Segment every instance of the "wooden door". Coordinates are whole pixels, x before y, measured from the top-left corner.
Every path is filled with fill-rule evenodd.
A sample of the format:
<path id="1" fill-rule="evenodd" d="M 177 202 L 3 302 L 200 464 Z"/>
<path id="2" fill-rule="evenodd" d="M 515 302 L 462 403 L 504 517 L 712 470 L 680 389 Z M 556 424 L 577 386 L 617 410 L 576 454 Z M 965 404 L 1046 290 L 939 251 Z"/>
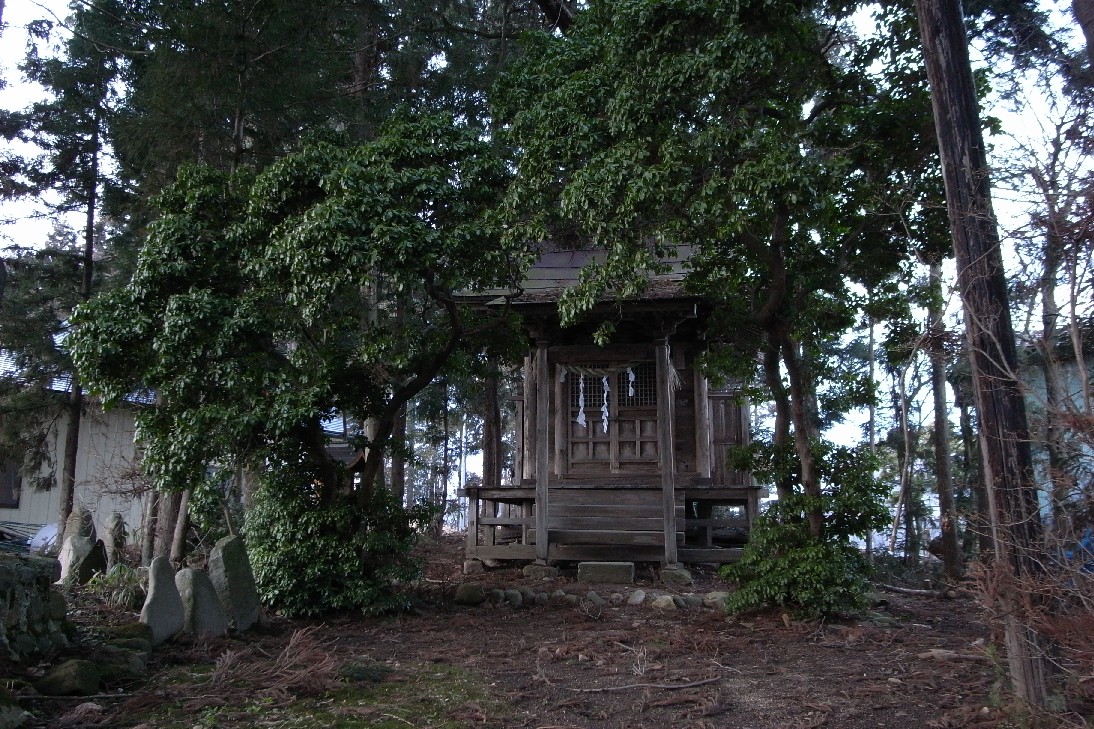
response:
<path id="1" fill-rule="evenodd" d="M 729 447 L 747 444 L 747 432 L 744 406 L 734 395 L 727 393 L 711 393 L 710 398 L 712 479 L 716 485 L 737 486 L 746 484 L 746 474 L 727 468 L 726 461 Z"/>

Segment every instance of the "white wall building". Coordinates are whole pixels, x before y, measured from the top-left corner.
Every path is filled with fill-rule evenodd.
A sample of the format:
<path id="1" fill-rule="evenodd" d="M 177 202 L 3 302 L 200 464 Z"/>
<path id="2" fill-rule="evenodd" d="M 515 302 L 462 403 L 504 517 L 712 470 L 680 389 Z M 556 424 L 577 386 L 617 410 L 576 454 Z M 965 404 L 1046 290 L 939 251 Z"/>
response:
<path id="1" fill-rule="evenodd" d="M 93 402 L 87 408 L 81 422 L 74 497 L 74 505 L 82 505 L 93 514 L 97 533 L 104 534 L 115 513 L 122 514 L 130 541 L 141 525 L 145 482 L 138 467 L 138 452 L 134 437 L 134 410 L 125 406 L 106 411 Z M 62 416 L 52 426 L 47 436 L 55 473 L 53 487 L 47 490 L 37 490 L 19 483 L 17 462 L 0 463 L 0 522 L 39 525 L 57 522 L 59 509 L 61 469 L 67 430 L 66 417 Z"/>

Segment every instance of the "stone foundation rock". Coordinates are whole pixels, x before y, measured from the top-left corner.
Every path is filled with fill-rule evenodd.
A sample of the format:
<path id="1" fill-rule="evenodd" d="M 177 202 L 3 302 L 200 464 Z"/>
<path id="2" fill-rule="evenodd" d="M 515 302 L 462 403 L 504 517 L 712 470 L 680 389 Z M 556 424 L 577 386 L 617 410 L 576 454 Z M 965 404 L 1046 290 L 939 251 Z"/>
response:
<path id="1" fill-rule="evenodd" d="M 0 659 L 6 658 L 16 662 L 31 660 L 57 649 L 69 646 L 65 632 L 65 599 L 52 585 L 60 578 L 60 564 L 56 559 L 21 555 L 0 555 Z"/>
<path id="2" fill-rule="evenodd" d="M 633 584 L 634 580 L 635 568 L 633 562 L 580 562 L 578 566 L 578 581 L 617 584 Z"/>

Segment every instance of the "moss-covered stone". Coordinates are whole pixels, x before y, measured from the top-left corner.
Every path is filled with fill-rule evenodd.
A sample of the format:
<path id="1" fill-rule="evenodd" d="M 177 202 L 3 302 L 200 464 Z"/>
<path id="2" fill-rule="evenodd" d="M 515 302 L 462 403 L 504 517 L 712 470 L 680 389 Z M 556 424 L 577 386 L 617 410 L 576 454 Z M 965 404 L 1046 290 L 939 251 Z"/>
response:
<path id="1" fill-rule="evenodd" d="M 457 587 L 454 600 L 457 604 L 474 606 L 483 603 L 486 597 L 482 586 L 474 583 L 462 583 Z"/>
<path id="2" fill-rule="evenodd" d="M 658 575 L 662 583 L 669 586 L 680 587 L 691 586 L 693 577 L 689 571 L 680 567 L 667 567 L 659 570 Z"/>
<path id="3" fill-rule="evenodd" d="M 151 642 L 145 639 L 139 638 L 119 638 L 107 640 L 107 645 L 129 652 L 140 654 L 146 657 L 151 653 L 152 647 Z"/>
<path id="4" fill-rule="evenodd" d="M 30 714 L 13 703 L 9 704 L 0 701 L 0 729 L 17 729 L 25 724 L 31 718 Z"/>
<path id="5" fill-rule="evenodd" d="M 2 554 L 0 558 L 0 657 L 18 662 L 30 660 L 64 646 L 53 641 L 57 619 L 53 616 L 59 612 L 62 620 L 64 616 L 63 598 L 59 607 L 53 595 L 52 581 L 59 569 L 56 560 L 20 555 Z"/>
<path id="6" fill-rule="evenodd" d="M 109 686 L 124 681 L 129 681 L 141 678 L 145 675 L 147 668 L 146 660 L 140 654 L 129 652 L 121 652 L 97 663 L 101 683 Z"/>
<path id="7" fill-rule="evenodd" d="M 101 670 L 96 664 L 85 660 L 69 660 L 52 668 L 37 682 L 36 687 L 39 692 L 45 695 L 60 696 L 72 695 L 77 696 L 88 696 L 98 693 L 101 679 Z"/>

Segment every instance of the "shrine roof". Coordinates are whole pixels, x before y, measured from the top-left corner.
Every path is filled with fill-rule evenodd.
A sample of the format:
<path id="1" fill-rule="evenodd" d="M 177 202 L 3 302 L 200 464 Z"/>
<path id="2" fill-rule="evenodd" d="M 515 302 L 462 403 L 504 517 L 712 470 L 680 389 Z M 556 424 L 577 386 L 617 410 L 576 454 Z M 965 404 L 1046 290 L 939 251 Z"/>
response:
<path id="1" fill-rule="evenodd" d="M 513 305 L 551 303 L 559 301 L 565 290 L 579 283 L 581 270 L 587 266 L 603 262 L 606 257 L 606 251 L 589 249 L 562 250 L 557 247 L 549 247 L 542 251 L 538 259 L 529 269 L 518 291 L 492 290 L 481 294 L 490 303 L 499 303 L 507 297 Z M 692 246 L 678 246 L 672 255 L 660 260 L 669 269 L 664 272 L 649 272 L 648 284 L 634 300 L 645 301 L 690 298 L 684 288 L 685 265 L 692 253 Z"/>

